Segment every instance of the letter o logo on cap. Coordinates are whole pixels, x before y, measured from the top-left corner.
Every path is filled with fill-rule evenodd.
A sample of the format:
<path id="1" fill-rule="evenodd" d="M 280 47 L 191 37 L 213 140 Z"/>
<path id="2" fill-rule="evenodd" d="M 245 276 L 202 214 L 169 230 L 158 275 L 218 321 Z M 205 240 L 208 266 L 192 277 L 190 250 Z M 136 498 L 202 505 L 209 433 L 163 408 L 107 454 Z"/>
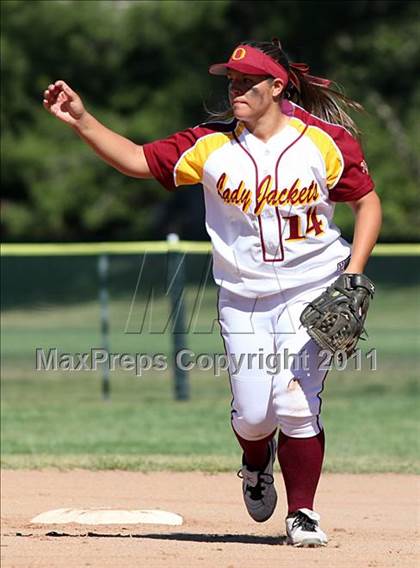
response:
<path id="1" fill-rule="evenodd" d="M 235 61 L 241 60 L 242 59 L 246 56 L 246 52 L 245 48 L 241 47 L 237 47 L 232 54 L 231 59 Z"/>

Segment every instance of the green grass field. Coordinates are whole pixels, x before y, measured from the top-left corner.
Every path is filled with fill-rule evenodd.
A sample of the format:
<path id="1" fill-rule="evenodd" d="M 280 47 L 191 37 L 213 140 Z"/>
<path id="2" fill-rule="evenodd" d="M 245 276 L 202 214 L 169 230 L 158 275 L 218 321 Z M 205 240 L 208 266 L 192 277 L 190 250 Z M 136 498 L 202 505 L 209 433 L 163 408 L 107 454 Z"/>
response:
<path id="1" fill-rule="evenodd" d="M 171 371 L 150 371 L 137 378 L 133 372 L 117 371 L 111 374 L 111 401 L 104 402 L 100 395 L 100 372 L 35 372 L 35 348 L 57 346 L 60 351 L 77 352 L 100 346 L 98 304 L 90 303 L 4 311 L 2 322 L 2 467 L 118 468 L 149 471 L 158 469 L 220 471 L 234 470 L 240 463 L 240 453 L 229 423 L 230 390 L 226 373 L 217 378 L 210 372 L 191 372 L 191 401 L 177 402 L 173 399 Z M 326 471 L 342 472 L 420 472 L 419 447 L 418 379 L 419 369 L 419 310 L 418 291 L 413 287 L 391 289 L 379 286 L 368 320 L 369 340 L 363 343 L 362 370 L 331 371 L 323 395 L 323 415 L 327 436 Z M 129 298 L 111 302 L 111 352 L 170 353 L 171 333 L 124 334 L 130 302 Z M 217 324 L 211 333 L 203 333 L 215 317 L 215 291 L 211 289 L 204 299 L 195 333 L 187 335 L 188 347 L 195 352 L 223 353 Z M 155 305 L 154 318 L 165 319 L 167 312 L 166 299 L 161 299 Z M 377 349 L 377 371 L 372 371 L 366 353 L 372 349 Z"/>

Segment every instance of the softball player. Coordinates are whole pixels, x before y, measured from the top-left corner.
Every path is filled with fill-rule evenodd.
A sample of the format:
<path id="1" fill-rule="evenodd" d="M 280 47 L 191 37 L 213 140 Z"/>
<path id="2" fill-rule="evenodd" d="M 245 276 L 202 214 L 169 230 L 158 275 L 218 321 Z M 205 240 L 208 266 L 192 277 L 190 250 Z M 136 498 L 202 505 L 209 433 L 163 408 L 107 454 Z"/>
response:
<path id="1" fill-rule="evenodd" d="M 273 464 L 277 454 L 285 485 L 288 504 L 286 527 L 288 542 L 296 546 L 321 546 L 327 544 L 327 537 L 318 524 L 320 519 L 313 506 L 324 454 L 324 431 L 321 419 L 321 394 L 326 373 L 319 367 L 319 349 L 299 324 L 299 317 L 305 305 L 320 294 L 341 272 L 362 273 L 378 235 L 381 221 L 380 205 L 359 144 L 355 136 L 355 126 L 343 109 L 355 104 L 330 88 L 330 81 L 309 75 L 307 65 L 290 63 L 278 40 L 270 42 L 245 42 L 235 48 L 228 62 L 210 66 L 210 74 L 228 76 L 229 109 L 222 117 L 175 134 L 165 139 L 140 146 L 106 128 L 86 111 L 79 96 L 61 80 L 51 84 L 44 93 L 44 106 L 53 115 L 72 126 L 78 135 L 103 159 L 124 174 L 140 178 L 155 178 L 169 191 L 186 184 L 203 183 L 206 209 L 206 227 L 212 241 L 214 278 L 219 287 L 219 319 L 227 356 L 244 364 L 231 366 L 230 379 L 232 394 L 232 427 L 244 454 L 240 473 L 245 504 L 251 517 L 258 522 L 267 520 L 273 513 L 277 500 L 273 476 Z M 333 220 L 334 202 L 347 202 L 356 214 L 352 249 L 342 238 Z M 263 364 L 271 357 L 283 362 L 275 367 Z"/>

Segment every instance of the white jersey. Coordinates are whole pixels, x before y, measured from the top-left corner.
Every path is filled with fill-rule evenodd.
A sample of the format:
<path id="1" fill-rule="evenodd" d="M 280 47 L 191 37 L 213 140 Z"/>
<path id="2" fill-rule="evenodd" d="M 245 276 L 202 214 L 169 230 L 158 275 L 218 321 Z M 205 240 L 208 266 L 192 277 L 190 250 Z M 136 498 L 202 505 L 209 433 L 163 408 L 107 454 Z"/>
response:
<path id="1" fill-rule="evenodd" d="M 207 123 L 144 146 L 145 155 L 152 174 L 169 191 L 181 185 L 203 183 L 206 211 L 206 227 L 213 246 L 213 273 L 217 284 L 239 295 L 248 297 L 268 295 L 321 280 L 343 267 L 350 254 L 350 246 L 341 238 L 339 229 L 332 223 L 335 201 L 356 201 L 374 188 L 359 143 L 342 127 L 322 121 L 296 105 L 286 102 L 284 110 L 290 116 L 286 127 L 265 143 L 250 133 L 242 123 L 235 120 L 229 123 Z"/>

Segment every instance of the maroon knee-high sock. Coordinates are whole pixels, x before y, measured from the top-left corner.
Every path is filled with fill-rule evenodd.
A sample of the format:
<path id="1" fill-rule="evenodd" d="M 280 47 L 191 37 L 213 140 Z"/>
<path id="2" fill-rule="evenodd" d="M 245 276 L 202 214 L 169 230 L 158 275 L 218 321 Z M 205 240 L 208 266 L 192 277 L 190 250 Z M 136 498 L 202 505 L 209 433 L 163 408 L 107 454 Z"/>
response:
<path id="1" fill-rule="evenodd" d="M 279 436 L 278 453 L 278 457 L 284 480 L 286 489 L 288 504 L 288 510 L 289 514 L 296 511 L 301 508 L 313 509 L 313 504 L 314 498 L 321 472 L 324 453 L 325 441 L 323 429 L 318 435 L 310 438 L 293 438 L 286 436 L 280 432 Z"/>
<path id="2" fill-rule="evenodd" d="M 268 436 L 260 440 L 254 441 L 244 440 L 234 429 L 234 432 L 243 450 L 245 462 L 250 470 L 263 470 L 266 466 L 268 462 L 268 445 L 275 433 L 275 430 Z"/>

